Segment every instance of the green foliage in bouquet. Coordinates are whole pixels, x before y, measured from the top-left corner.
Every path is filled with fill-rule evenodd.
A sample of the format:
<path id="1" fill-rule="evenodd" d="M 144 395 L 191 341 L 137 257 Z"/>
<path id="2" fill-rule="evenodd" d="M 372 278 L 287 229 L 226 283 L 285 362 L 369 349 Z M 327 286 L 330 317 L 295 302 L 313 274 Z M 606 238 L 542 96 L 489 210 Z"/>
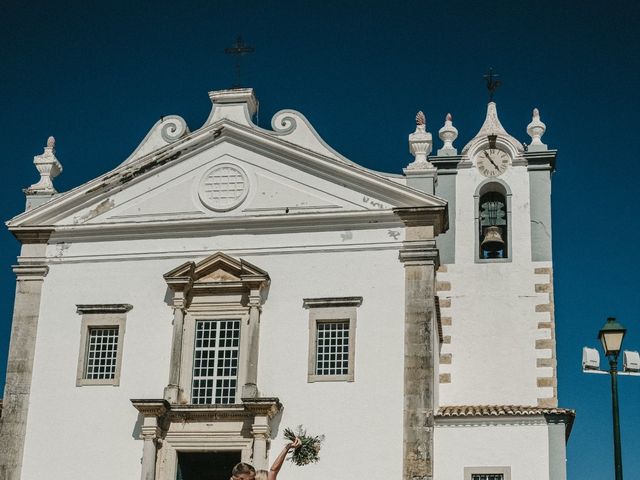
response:
<path id="1" fill-rule="evenodd" d="M 293 442 L 297 436 L 301 442 L 301 446 L 295 450 L 289 458 L 295 465 L 302 466 L 318 462 L 319 458 L 319 453 L 321 448 L 321 444 L 324 440 L 324 435 L 315 436 L 307 434 L 306 430 L 300 424 L 295 431 L 289 428 L 284 429 L 284 437 L 292 442 Z"/>

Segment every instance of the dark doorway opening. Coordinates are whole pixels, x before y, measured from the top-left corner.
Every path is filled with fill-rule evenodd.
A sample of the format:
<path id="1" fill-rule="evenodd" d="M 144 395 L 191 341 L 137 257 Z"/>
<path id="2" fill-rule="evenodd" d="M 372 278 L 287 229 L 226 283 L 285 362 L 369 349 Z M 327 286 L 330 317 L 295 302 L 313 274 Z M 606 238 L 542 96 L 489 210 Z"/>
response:
<path id="1" fill-rule="evenodd" d="M 176 480 L 230 480 L 232 467 L 241 461 L 241 455 L 238 450 L 233 452 L 178 452 L 178 461 L 177 476 Z"/>

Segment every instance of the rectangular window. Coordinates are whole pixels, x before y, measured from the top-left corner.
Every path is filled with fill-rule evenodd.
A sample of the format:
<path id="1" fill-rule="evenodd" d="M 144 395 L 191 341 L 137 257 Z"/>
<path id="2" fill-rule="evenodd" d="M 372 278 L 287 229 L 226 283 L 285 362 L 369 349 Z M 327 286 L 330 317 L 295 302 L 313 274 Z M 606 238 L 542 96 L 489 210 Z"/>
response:
<path id="1" fill-rule="evenodd" d="M 510 467 L 499 466 L 487 467 L 464 467 L 464 480 L 511 480 L 511 471 Z"/>
<path id="2" fill-rule="evenodd" d="M 348 375 L 349 367 L 349 320 L 343 320 L 341 321 L 321 321 L 317 323 L 316 346 L 316 362 L 315 375 Z"/>
<path id="3" fill-rule="evenodd" d="M 236 395 L 238 370 L 238 361 L 240 342 L 240 320 L 196 320 L 192 384 L 192 404 L 234 404 Z"/>
<path id="4" fill-rule="evenodd" d="M 76 386 L 101 385 L 107 385 L 118 386 L 120 382 L 120 375 L 122 364 L 126 319 L 127 313 L 133 307 L 128 304 L 83 304 L 77 306 L 77 313 L 82 315 L 79 353 L 76 382 Z"/>
<path id="5" fill-rule="evenodd" d="M 309 310 L 309 341 L 308 382 L 331 381 L 354 381 L 354 373 L 356 321 L 356 311 L 362 302 L 362 297 L 337 297 L 333 298 L 324 298 L 304 299 L 303 306 Z"/>
<path id="6" fill-rule="evenodd" d="M 119 329 L 116 325 L 115 327 L 90 327 L 88 337 L 84 377 L 85 379 L 96 380 L 114 379 L 116 374 Z"/>

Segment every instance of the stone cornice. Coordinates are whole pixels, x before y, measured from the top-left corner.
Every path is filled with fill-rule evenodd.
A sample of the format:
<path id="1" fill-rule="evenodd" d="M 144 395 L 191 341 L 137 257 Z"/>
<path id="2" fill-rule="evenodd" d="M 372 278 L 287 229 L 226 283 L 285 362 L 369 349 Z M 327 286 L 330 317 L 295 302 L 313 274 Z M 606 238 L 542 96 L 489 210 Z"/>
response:
<path id="1" fill-rule="evenodd" d="M 158 417 L 164 415 L 170 410 L 171 406 L 166 400 L 162 399 L 131 399 L 130 401 L 137 410 L 144 416 L 154 416 Z"/>
<path id="2" fill-rule="evenodd" d="M 257 297 L 262 289 L 267 287 L 270 282 L 268 273 L 256 266 L 242 259 L 237 259 L 218 251 L 198 263 L 192 262 L 186 262 L 163 275 L 170 289 L 174 292 L 174 306 L 183 307 L 190 303 L 194 296 L 209 294 L 229 294 L 246 292 Z"/>
<path id="3" fill-rule="evenodd" d="M 242 419 L 252 418 L 257 415 L 271 417 L 280 411 L 282 405 L 277 397 L 261 397 L 257 398 L 243 398 L 241 403 L 226 405 L 173 405 L 163 399 L 132 399 L 131 402 L 136 409 L 146 417 L 163 417 L 170 421 L 196 421 Z"/>
<path id="4" fill-rule="evenodd" d="M 439 175 L 444 174 L 456 174 L 458 169 L 459 164 L 463 161 L 462 155 L 454 155 L 450 156 L 433 156 L 429 157 L 429 161 L 437 168 Z"/>
<path id="5" fill-rule="evenodd" d="M 420 226 L 433 226 L 434 230 L 433 234 L 438 235 L 447 231 L 449 227 L 448 220 L 448 209 L 446 205 L 434 207 L 427 206 L 394 208 L 393 212 L 401 219 L 405 226 L 409 227 Z"/>
<path id="6" fill-rule="evenodd" d="M 77 314 L 101 314 L 122 313 L 126 313 L 134 307 L 129 304 L 77 304 Z"/>
<path id="7" fill-rule="evenodd" d="M 555 166 L 557 155 L 557 150 L 546 150 L 544 151 L 525 152 L 523 155 L 527 162 L 527 167 L 529 171 L 536 170 L 548 170 L 552 172 L 555 171 Z"/>
<path id="8" fill-rule="evenodd" d="M 49 266 L 41 264 L 19 264 L 12 266 L 13 272 L 15 273 L 18 280 L 42 280 L 47 275 L 49 270 Z"/>
<path id="9" fill-rule="evenodd" d="M 399 251 L 399 260 L 406 265 L 422 265 L 426 264 L 433 265 L 438 268 L 440 264 L 439 255 L 435 240 L 416 240 L 412 241 L 404 241 L 403 245 Z"/>
<path id="10" fill-rule="evenodd" d="M 359 307 L 362 303 L 364 297 L 332 297 L 328 298 L 303 298 L 303 308 L 315 308 L 338 307 Z"/>
<path id="11" fill-rule="evenodd" d="M 44 244 L 48 243 L 49 238 L 54 231 L 54 227 L 48 228 L 44 227 L 37 227 L 35 228 L 15 230 L 10 228 L 11 233 L 15 236 L 15 238 L 23 244 Z"/>
<path id="12" fill-rule="evenodd" d="M 94 224 L 56 226 L 55 231 L 57 237 L 70 241 L 77 240 L 120 240 L 143 238 L 172 238 L 186 235 L 210 235 L 213 230 L 219 234 L 244 233 L 288 233 L 351 229 L 396 228 L 402 226 L 402 222 L 392 209 L 386 210 L 351 211 L 323 213 L 298 213 L 229 217 L 218 217 L 202 219 L 163 220 L 131 223 L 125 222 L 117 222 Z M 41 227 L 13 226 L 8 229 L 17 236 Z"/>

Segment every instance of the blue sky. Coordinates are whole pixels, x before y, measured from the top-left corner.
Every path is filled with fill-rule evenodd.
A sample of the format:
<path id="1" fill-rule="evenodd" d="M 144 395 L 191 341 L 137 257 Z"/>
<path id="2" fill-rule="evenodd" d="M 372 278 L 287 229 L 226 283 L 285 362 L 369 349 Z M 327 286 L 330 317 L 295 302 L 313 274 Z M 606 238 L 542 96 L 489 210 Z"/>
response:
<path id="1" fill-rule="evenodd" d="M 640 297 L 635 269 L 639 264 L 640 217 L 635 211 L 640 165 L 638 158 L 637 111 L 640 106 L 640 64 L 639 3 L 631 2 L 500 1 L 486 2 L 323 2 L 259 2 L 237 1 L 197 2 L 4 2 L 0 38 L 0 128 L 4 185 L 0 213 L 7 220 L 24 209 L 23 189 L 39 178 L 31 161 L 52 134 L 57 137 L 57 155 L 65 169 L 55 183 L 62 192 L 115 167 L 126 158 L 161 115 L 179 114 L 196 130 L 211 110 L 207 92 L 233 85 L 233 61 L 222 52 L 240 33 L 257 51 L 244 61 L 243 83 L 254 88 L 260 101 L 259 125 L 267 128 L 274 112 L 287 107 L 303 112 L 329 144 L 347 157 L 367 167 L 397 173 L 410 161 L 406 137 L 413 129 L 416 110 L 425 110 L 429 130 L 435 133 L 449 111 L 461 135 L 456 143 L 460 149 L 483 122 L 487 96 L 481 75 L 492 65 L 504 83 L 495 95 L 504 128 L 523 142 L 529 141 L 525 129 L 536 106 L 548 128 L 543 141 L 560 152 L 553 180 L 553 228 L 560 405 L 579 411 L 568 448 L 569 479 L 612 477 L 610 390 L 607 377 L 580 373 L 581 346 L 597 344 L 596 335 L 608 315 L 615 315 L 628 329 L 626 348 L 640 351 Z M 640 432 L 640 378 L 620 378 L 623 460 L 627 478 L 640 477 Z M 0 379 L 3 385 L 15 281 L 11 268 L 20 245 L 5 229 L 0 232 Z"/>

